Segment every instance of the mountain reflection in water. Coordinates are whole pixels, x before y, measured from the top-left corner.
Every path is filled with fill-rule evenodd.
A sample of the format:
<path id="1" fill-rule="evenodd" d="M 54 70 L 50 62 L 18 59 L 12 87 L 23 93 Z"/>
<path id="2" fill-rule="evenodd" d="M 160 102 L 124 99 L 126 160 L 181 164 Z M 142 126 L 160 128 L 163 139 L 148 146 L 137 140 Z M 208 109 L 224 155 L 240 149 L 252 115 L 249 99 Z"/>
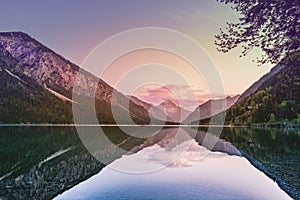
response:
<path id="1" fill-rule="evenodd" d="M 87 194 L 86 198 L 101 197 L 106 194 L 105 198 L 118 199 L 122 196 L 130 198 L 175 199 L 201 199 L 210 197 L 216 199 L 236 198 L 251 199 L 272 198 L 264 195 L 279 195 L 273 199 L 288 198 L 269 177 L 276 181 L 293 199 L 299 199 L 300 177 L 299 171 L 300 135 L 299 130 L 264 129 L 246 128 L 223 128 L 221 139 L 204 131 L 185 128 L 181 129 L 171 128 L 159 130 L 159 127 L 125 127 L 125 131 L 118 127 L 102 127 L 105 136 L 113 143 L 103 150 L 96 148 L 98 155 L 111 157 L 111 162 L 107 168 L 88 152 L 79 137 L 75 127 L 69 126 L 44 127 L 26 126 L 1 126 L 0 131 L 0 199 L 51 199 L 63 192 L 59 198 Z M 89 133 L 94 131 L 96 127 L 81 127 Z M 136 192 L 127 192 L 133 186 Z M 206 150 L 214 143 L 216 143 L 210 151 Z M 267 174 L 267 178 L 259 169 Z M 251 164 L 241 155 L 250 160 Z M 119 151 L 111 147 L 118 147 Z M 142 139 L 136 136 L 145 136 Z"/>
<path id="2" fill-rule="evenodd" d="M 231 143 L 201 131 L 191 131 L 186 129 L 172 128 L 162 130 L 131 150 L 132 154 L 125 155 L 113 162 L 96 175 L 58 196 L 56 199 L 291 199 L 285 192 L 281 190 L 277 184 L 250 164 Z M 216 143 L 213 149 L 209 150 L 204 146 L 211 143 Z"/>

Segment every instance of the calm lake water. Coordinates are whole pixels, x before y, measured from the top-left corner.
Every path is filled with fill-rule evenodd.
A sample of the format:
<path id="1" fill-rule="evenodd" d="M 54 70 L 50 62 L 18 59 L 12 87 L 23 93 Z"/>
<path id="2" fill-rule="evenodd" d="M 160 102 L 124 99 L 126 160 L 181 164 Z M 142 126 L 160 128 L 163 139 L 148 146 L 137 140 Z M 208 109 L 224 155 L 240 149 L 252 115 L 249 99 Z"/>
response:
<path id="1" fill-rule="evenodd" d="M 43 199 L 186 199 L 291 199 L 290 195 L 295 199 L 299 198 L 300 183 L 299 164 L 300 134 L 299 130 L 238 128 L 224 128 L 220 140 L 214 135 L 201 130 L 186 128 L 169 128 L 161 130 L 151 127 L 140 129 L 136 127 L 129 127 L 125 130 L 114 127 L 103 128 L 106 137 L 116 146 L 125 151 L 119 151 L 114 148 L 101 149 L 99 158 L 108 156 L 113 158 L 110 163 L 106 166 L 93 157 L 82 144 L 75 127 L 0 127 L 0 199 L 30 199 L 34 198 Z M 147 138 L 139 138 L 125 134 L 133 131 L 134 135 L 145 134 Z M 95 127 L 86 127 L 86 132 L 93 132 Z M 211 142 L 217 144 L 211 149 L 207 149 Z"/>

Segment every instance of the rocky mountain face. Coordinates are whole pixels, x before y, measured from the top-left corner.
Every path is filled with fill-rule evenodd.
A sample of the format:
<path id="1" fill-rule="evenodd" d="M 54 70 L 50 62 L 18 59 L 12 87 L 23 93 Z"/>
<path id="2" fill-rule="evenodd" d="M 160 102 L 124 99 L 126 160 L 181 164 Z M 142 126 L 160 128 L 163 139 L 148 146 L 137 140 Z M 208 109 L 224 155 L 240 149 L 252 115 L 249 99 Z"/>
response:
<path id="1" fill-rule="evenodd" d="M 117 91 L 116 91 L 106 83 L 92 74 L 81 69 L 80 75 L 76 76 L 80 68 L 76 65 L 54 52 L 26 34 L 21 32 L 9 32 L 7 33 L 0 33 L 0 61 L 2 72 L 8 74 L 18 82 L 18 84 L 25 84 L 33 82 L 50 93 L 65 102 L 72 102 L 72 92 L 76 77 L 79 86 L 76 91 L 76 95 L 83 96 L 87 98 L 94 98 L 94 92 L 96 89 L 95 98 L 96 110 L 100 123 L 114 123 L 114 121 L 111 110 L 111 106 L 114 106 L 118 116 L 122 116 L 126 113 L 130 113 L 130 115 L 135 122 L 142 123 L 149 123 L 149 118 L 148 111 L 143 107 L 132 102 L 123 95 Z M 0 91 L 4 93 L 9 92 L 9 88 L 5 84 L 7 89 Z M 121 122 L 128 123 L 127 119 L 121 119 Z M 130 105 L 130 110 L 126 109 L 128 101 Z M 114 91 L 114 98 L 111 97 Z"/>
<path id="2" fill-rule="evenodd" d="M 228 109 L 238 100 L 240 96 L 238 95 L 231 97 L 229 96 L 223 99 L 212 100 L 208 100 L 208 101 L 202 104 L 191 113 L 184 121 L 184 123 L 190 123 L 194 121 L 197 121 L 209 118 L 224 111 Z"/>

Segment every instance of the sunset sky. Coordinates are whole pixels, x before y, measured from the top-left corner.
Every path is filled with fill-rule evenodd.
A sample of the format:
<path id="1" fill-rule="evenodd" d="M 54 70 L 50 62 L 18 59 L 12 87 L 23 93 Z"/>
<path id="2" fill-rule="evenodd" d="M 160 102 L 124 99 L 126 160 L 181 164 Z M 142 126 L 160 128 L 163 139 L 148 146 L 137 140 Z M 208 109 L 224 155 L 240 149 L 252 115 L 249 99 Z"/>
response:
<path id="1" fill-rule="evenodd" d="M 254 82 L 271 69 L 272 65 L 267 64 L 259 67 L 251 61 L 259 55 L 259 50 L 254 51 L 246 57 L 239 58 L 240 49 L 236 49 L 227 54 L 218 53 L 214 44 L 214 35 L 219 33 L 219 28 L 225 28 L 227 21 L 233 22 L 238 20 L 238 15 L 229 6 L 214 0 L 192 0 L 188 1 L 180 0 L 120 0 L 98 1 L 94 0 L 82 1 L 77 0 L 69 1 L 61 1 L 57 0 L 47 1 L 31 0 L 27 1 L 1 0 L 0 13 L 0 31 L 22 31 L 27 33 L 47 46 L 78 65 L 82 65 L 83 61 L 92 49 L 105 39 L 120 32 L 130 29 L 144 27 L 160 27 L 172 29 L 184 33 L 198 42 L 206 51 L 215 65 L 222 78 L 226 94 L 232 95 L 236 94 L 240 94 Z M 205 90 L 201 84 L 192 83 L 198 93 L 203 88 L 201 101 L 205 99 Z M 108 75 L 105 79 L 108 83 L 114 86 L 114 79 L 110 79 Z M 120 62 L 114 67 L 115 72 L 119 72 L 118 68 L 124 63 Z M 173 61 L 166 64 L 171 65 L 178 62 Z M 143 88 L 141 89 L 145 94 L 145 88 Z M 150 56 L 146 59 L 154 58 Z"/>

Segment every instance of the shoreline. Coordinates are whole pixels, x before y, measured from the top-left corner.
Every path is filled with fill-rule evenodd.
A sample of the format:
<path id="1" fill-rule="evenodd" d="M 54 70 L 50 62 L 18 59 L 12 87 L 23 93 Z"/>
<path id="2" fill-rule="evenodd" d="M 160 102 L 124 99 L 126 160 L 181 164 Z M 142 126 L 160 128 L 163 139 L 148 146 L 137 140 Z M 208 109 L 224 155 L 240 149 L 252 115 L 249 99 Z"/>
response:
<path id="1" fill-rule="evenodd" d="M 291 190 L 293 189 L 289 187 L 285 181 L 275 175 L 267 169 L 266 168 L 264 164 L 257 160 L 253 158 L 253 157 L 241 150 L 239 150 L 244 158 L 246 158 L 250 163 L 252 165 L 260 171 L 264 173 L 265 175 L 271 179 L 276 183 L 277 183 L 280 188 L 284 191 L 293 199 L 299 199 L 300 197 L 300 195 L 296 193 L 298 192 Z"/>

